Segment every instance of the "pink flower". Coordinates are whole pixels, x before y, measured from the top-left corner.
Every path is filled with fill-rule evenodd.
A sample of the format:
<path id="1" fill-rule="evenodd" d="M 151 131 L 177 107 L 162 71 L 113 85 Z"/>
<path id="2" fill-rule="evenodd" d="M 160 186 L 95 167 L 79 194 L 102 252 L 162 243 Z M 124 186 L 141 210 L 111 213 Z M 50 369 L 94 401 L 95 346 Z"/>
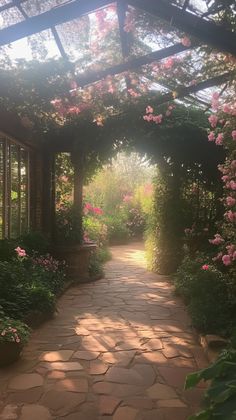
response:
<path id="1" fill-rule="evenodd" d="M 210 239 L 209 242 L 210 243 L 214 245 L 219 245 L 224 242 L 224 240 L 221 236 L 220 234 L 215 234 L 214 237 L 214 239 Z"/>
<path id="2" fill-rule="evenodd" d="M 212 115 L 208 118 L 208 122 L 209 121 L 212 128 L 215 128 L 217 126 L 218 118 L 217 116 L 213 114 L 214 115 Z"/>
<path id="3" fill-rule="evenodd" d="M 229 105 L 227 104 L 226 103 L 223 107 L 223 111 L 226 113 L 230 113 L 231 111 L 231 109 Z"/>
<path id="4" fill-rule="evenodd" d="M 223 255 L 222 260 L 223 264 L 226 266 L 231 265 L 231 259 L 229 255 Z"/>
<path id="5" fill-rule="evenodd" d="M 209 270 L 209 265 L 205 264 L 201 267 L 203 271 L 204 269 L 205 271 Z"/>
<path id="6" fill-rule="evenodd" d="M 148 113 L 153 114 L 153 110 L 154 111 L 152 107 L 151 106 L 147 106 L 146 109 L 146 114 L 150 114 Z"/>
<path id="7" fill-rule="evenodd" d="M 224 214 L 226 215 L 224 215 L 229 222 L 234 223 L 232 222 L 236 221 L 236 212 L 232 212 L 230 209 L 229 211 Z"/>
<path id="8" fill-rule="evenodd" d="M 214 132 L 211 131 L 208 136 L 208 141 L 214 141 L 215 140 L 215 136 Z"/>
<path id="9" fill-rule="evenodd" d="M 145 121 L 149 122 L 153 120 L 153 114 L 148 114 L 150 115 L 144 115 L 143 118 Z"/>
<path id="10" fill-rule="evenodd" d="M 235 142 L 236 140 L 236 130 L 233 130 L 232 133 L 232 137 Z"/>
<path id="11" fill-rule="evenodd" d="M 191 46 L 191 42 L 189 38 L 186 36 L 182 38 L 181 41 L 182 45 L 186 47 L 190 47 Z"/>
<path id="12" fill-rule="evenodd" d="M 235 205 L 236 201 L 236 199 L 230 196 L 229 195 L 226 199 L 226 202 L 227 206 L 231 207 Z"/>
<path id="13" fill-rule="evenodd" d="M 219 94 L 218 92 L 214 92 L 212 95 L 212 99 L 214 100 L 218 100 L 220 95 Z"/>
<path id="14" fill-rule="evenodd" d="M 27 255 L 25 250 L 20 248 L 21 247 L 17 247 L 15 250 L 17 253 L 19 257 L 26 257 Z"/>
<path id="15" fill-rule="evenodd" d="M 164 68 L 169 69 L 173 67 L 174 63 L 174 59 L 171 57 L 169 57 L 164 63 Z"/>
<path id="16" fill-rule="evenodd" d="M 101 215 L 103 214 L 103 210 L 100 208 L 97 207 L 93 208 L 93 210 L 94 214 Z"/>
<path id="17" fill-rule="evenodd" d="M 163 116 L 162 114 L 158 114 L 160 115 L 153 116 L 153 120 L 156 124 L 160 124 L 162 122 Z"/>
<path id="18" fill-rule="evenodd" d="M 216 140 L 215 144 L 218 145 L 222 145 L 223 143 L 223 133 L 219 133 L 216 139 Z"/>
<path id="19" fill-rule="evenodd" d="M 232 179 L 229 183 L 229 188 L 233 190 L 234 191 L 236 191 L 236 182 L 233 180 Z"/>
<path id="20" fill-rule="evenodd" d="M 4 330 L 1 332 L 1 336 L 5 336 L 6 334 L 6 330 Z"/>

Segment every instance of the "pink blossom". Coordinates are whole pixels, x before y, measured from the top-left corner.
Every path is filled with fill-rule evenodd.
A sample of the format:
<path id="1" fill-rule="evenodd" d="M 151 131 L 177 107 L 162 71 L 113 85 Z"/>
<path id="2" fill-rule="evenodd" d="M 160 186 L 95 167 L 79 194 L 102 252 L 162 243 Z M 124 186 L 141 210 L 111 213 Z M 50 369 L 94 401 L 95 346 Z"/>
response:
<path id="1" fill-rule="evenodd" d="M 209 121 L 212 128 L 215 128 L 217 126 L 218 118 L 216 115 L 212 114 L 208 119 L 208 121 Z"/>
<path id="2" fill-rule="evenodd" d="M 151 106 L 147 106 L 146 109 L 146 114 L 150 114 L 148 113 L 153 114 L 154 111 L 152 107 Z"/>
<path id="3" fill-rule="evenodd" d="M 224 216 L 225 216 L 228 221 L 234 223 L 232 222 L 236 221 L 236 212 L 232 212 L 230 209 L 228 212 L 226 212 Z"/>
<path id="4" fill-rule="evenodd" d="M 21 247 L 17 247 L 15 250 L 17 253 L 19 257 L 26 257 L 27 255 L 25 250 L 20 248 Z"/>
<path id="5" fill-rule="evenodd" d="M 227 206 L 231 207 L 235 205 L 236 201 L 236 199 L 230 196 L 229 196 L 227 197 L 226 198 L 226 202 Z"/>
<path id="6" fill-rule="evenodd" d="M 171 57 L 169 57 L 164 63 L 164 68 L 169 69 L 173 67 L 174 63 L 174 59 Z"/>
<path id="7" fill-rule="evenodd" d="M 203 271 L 204 269 L 205 271 L 209 270 L 209 265 L 205 264 L 201 267 Z"/>
<path id="8" fill-rule="evenodd" d="M 182 45 L 186 47 L 190 47 L 191 46 L 191 42 L 189 38 L 186 36 L 182 38 L 181 41 Z"/>
<path id="9" fill-rule="evenodd" d="M 217 254 L 216 257 L 212 258 L 213 261 L 218 261 L 222 260 L 223 253 L 221 252 Z"/>
<path id="10" fill-rule="evenodd" d="M 229 180 L 229 176 L 227 175 L 223 175 L 221 178 L 223 182 L 225 182 Z"/>
<path id="11" fill-rule="evenodd" d="M 224 240 L 221 236 L 220 234 L 215 234 L 214 237 L 214 239 L 210 239 L 209 242 L 210 243 L 214 245 L 219 245 L 224 242 Z"/>
<path id="12" fill-rule="evenodd" d="M 148 114 L 150 115 L 144 115 L 143 118 L 144 120 L 149 122 L 153 120 L 153 114 Z"/>
<path id="13" fill-rule="evenodd" d="M 231 265 L 231 259 L 229 255 L 223 255 L 222 260 L 223 264 L 226 266 Z"/>
<path id="14" fill-rule="evenodd" d="M 156 124 L 160 124 L 162 122 L 163 116 L 162 114 L 158 114 L 160 115 L 153 116 L 153 120 Z"/>
<path id="15" fill-rule="evenodd" d="M 123 202 L 127 203 L 131 201 L 133 197 L 132 195 L 126 194 L 125 196 L 124 194 L 123 201 Z"/>
<path id="16" fill-rule="evenodd" d="M 214 100 L 218 100 L 220 95 L 219 94 L 218 92 L 214 92 L 212 95 L 212 99 Z"/>
<path id="17" fill-rule="evenodd" d="M 214 132 L 211 131 L 208 136 L 208 141 L 214 141 L 215 140 L 215 136 Z"/>
<path id="18" fill-rule="evenodd" d="M 103 214 L 103 210 L 101 208 L 95 207 L 94 206 L 93 211 L 94 213 L 98 215 L 102 215 Z"/>
<path id="19" fill-rule="evenodd" d="M 1 336 L 5 336 L 6 334 L 6 330 L 4 330 L 1 332 Z"/>
<path id="20" fill-rule="evenodd" d="M 235 262 L 236 259 L 236 251 L 234 251 L 232 257 Z"/>
<path id="21" fill-rule="evenodd" d="M 233 180 L 232 179 L 229 183 L 229 188 L 233 190 L 234 191 L 236 191 L 236 182 Z"/>
<path id="22" fill-rule="evenodd" d="M 232 137 L 235 142 L 236 140 L 236 130 L 233 130 L 232 133 Z"/>
<path id="23" fill-rule="evenodd" d="M 226 103 L 223 107 L 223 111 L 226 113 L 230 113 L 231 111 L 231 109 L 229 105 L 227 104 Z"/>
<path id="24" fill-rule="evenodd" d="M 223 133 L 219 133 L 216 139 L 216 140 L 215 144 L 218 145 L 222 145 L 223 143 Z"/>
<path id="25" fill-rule="evenodd" d="M 235 246 L 232 244 L 231 244 L 226 247 L 226 248 L 228 252 L 228 255 L 232 256 L 235 250 Z"/>

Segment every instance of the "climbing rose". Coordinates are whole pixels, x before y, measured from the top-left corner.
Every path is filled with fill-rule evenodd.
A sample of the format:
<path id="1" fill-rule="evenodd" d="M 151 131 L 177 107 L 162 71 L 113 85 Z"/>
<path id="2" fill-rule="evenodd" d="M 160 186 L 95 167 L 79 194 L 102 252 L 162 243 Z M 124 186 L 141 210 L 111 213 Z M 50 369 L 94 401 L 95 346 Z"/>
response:
<path id="1" fill-rule="evenodd" d="M 218 120 L 218 117 L 216 115 L 212 115 L 208 118 L 208 122 L 209 121 L 212 128 L 215 128 L 217 124 Z"/>
<path id="2" fill-rule="evenodd" d="M 236 199 L 230 196 L 229 195 L 226 199 L 226 202 L 227 206 L 231 207 L 235 205 L 236 201 Z"/>
<path id="3" fill-rule="evenodd" d="M 229 255 L 223 255 L 222 260 L 223 264 L 226 266 L 231 265 L 231 259 Z"/>
<path id="4" fill-rule="evenodd" d="M 167 69 L 169 69 L 173 67 L 174 63 L 174 59 L 170 57 L 170 58 L 167 59 L 164 63 L 164 67 Z"/>
<path id="5" fill-rule="evenodd" d="M 186 36 L 182 38 L 181 41 L 182 45 L 186 47 L 190 47 L 191 46 L 191 42 L 189 38 Z"/>
<path id="6" fill-rule="evenodd" d="M 154 110 L 153 109 L 151 106 L 147 106 L 146 109 L 146 114 L 150 114 L 148 113 L 152 114 Z"/>
<path id="7" fill-rule="evenodd" d="M 236 130 L 233 130 L 232 133 L 232 137 L 235 142 L 236 139 Z"/>
<path id="8" fill-rule="evenodd" d="M 229 183 L 229 188 L 235 191 L 236 191 L 236 182 L 233 180 L 232 179 Z"/>
<path id="9" fill-rule="evenodd" d="M 224 242 L 224 240 L 221 236 L 220 234 L 215 234 L 214 237 L 214 239 L 210 239 L 209 242 L 210 243 L 214 245 L 218 245 Z"/>
<path id="10" fill-rule="evenodd" d="M 163 115 L 161 114 L 158 115 L 153 117 L 153 121 L 157 124 L 160 124 L 162 121 Z"/>
<path id="11" fill-rule="evenodd" d="M 215 136 L 214 132 L 210 132 L 210 134 L 208 136 L 208 141 L 214 141 L 215 140 Z"/>
<path id="12" fill-rule="evenodd" d="M 216 140 L 215 144 L 218 145 L 222 145 L 223 143 L 223 133 L 219 133 L 216 139 Z"/>
<path id="13" fill-rule="evenodd" d="M 225 216 L 228 221 L 234 223 L 232 222 L 236 221 L 236 212 L 232 212 L 230 209 L 229 211 L 225 213 Z"/>
<path id="14" fill-rule="evenodd" d="M 203 271 L 204 269 L 206 272 L 209 268 L 209 265 L 205 264 L 201 267 Z"/>
<path id="15" fill-rule="evenodd" d="M 227 104 L 226 103 L 223 107 L 223 111 L 226 113 L 230 113 L 231 109 L 229 105 Z"/>

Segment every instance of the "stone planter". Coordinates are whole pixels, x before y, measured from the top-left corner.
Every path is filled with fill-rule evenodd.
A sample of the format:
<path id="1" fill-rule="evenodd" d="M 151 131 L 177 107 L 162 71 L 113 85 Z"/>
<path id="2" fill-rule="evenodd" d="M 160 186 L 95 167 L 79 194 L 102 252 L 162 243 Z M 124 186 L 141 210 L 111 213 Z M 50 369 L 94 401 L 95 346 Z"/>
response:
<path id="1" fill-rule="evenodd" d="M 9 365 L 15 362 L 19 359 L 23 347 L 22 345 L 15 342 L 1 342 L 0 345 L 0 367 L 8 366 Z"/>
<path id="2" fill-rule="evenodd" d="M 54 252 L 55 257 L 66 262 L 67 268 L 67 273 L 68 277 L 72 279 L 74 283 L 86 282 L 90 280 L 89 269 L 89 259 L 92 252 L 96 250 L 97 245 L 93 243 L 87 243 L 89 244 L 77 245 L 68 245 L 62 246 L 59 245 L 54 248 Z"/>

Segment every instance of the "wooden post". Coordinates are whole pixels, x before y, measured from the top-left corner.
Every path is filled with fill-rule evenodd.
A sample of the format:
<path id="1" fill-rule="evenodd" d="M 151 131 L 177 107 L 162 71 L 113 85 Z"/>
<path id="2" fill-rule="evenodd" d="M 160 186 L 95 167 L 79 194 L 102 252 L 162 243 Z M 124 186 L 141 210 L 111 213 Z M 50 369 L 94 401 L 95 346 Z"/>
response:
<path id="1" fill-rule="evenodd" d="M 74 200 L 73 207 L 74 217 L 74 221 L 75 237 L 78 243 L 82 243 L 83 233 L 83 184 L 84 180 L 83 171 L 83 157 L 76 154 L 77 155 L 71 157 L 74 168 Z"/>
<path id="2" fill-rule="evenodd" d="M 54 220 L 55 209 L 55 202 L 53 202 L 53 190 L 56 188 L 53 184 L 53 176 L 52 178 L 53 170 L 53 163 L 54 159 L 52 153 L 46 150 L 45 150 L 43 154 L 43 185 L 42 208 L 42 225 L 43 231 L 47 236 L 51 238 L 52 236 Z"/>

